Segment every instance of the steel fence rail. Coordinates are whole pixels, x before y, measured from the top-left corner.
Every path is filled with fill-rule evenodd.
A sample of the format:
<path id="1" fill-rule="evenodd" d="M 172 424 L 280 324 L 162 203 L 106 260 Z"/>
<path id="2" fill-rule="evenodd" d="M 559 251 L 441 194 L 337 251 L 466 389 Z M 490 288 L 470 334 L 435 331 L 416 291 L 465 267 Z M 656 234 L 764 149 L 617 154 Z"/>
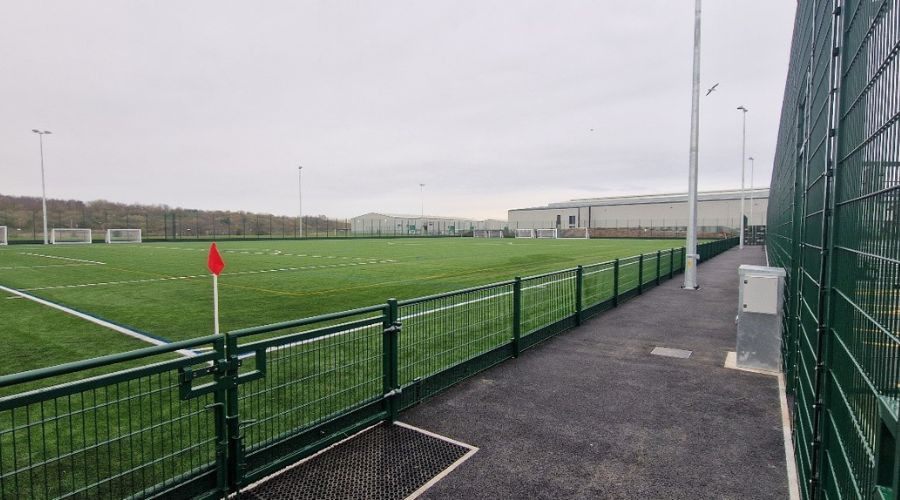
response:
<path id="1" fill-rule="evenodd" d="M 805 0 L 798 4 L 769 201 L 767 251 L 772 264 L 786 269 L 783 362 L 788 390 L 793 396 L 793 436 L 804 498 L 898 498 L 900 455 L 897 442 L 900 395 L 900 284 L 900 68 L 900 0 Z"/>
<path id="2" fill-rule="evenodd" d="M 110 497 L 221 498 L 360 429 L 380 421 L 397 419 L 398 412 L 492 365 L 519 355 L 522 351 L 632 297 L 683 270 L 683 247 L 419 298 L 380 304 L 341 312 L 239 330 L 193 340 L 0 377 L 0 499 Z M 737 244 L 737 238 L 701 244 L 707 259 Z M 184 348 L 196 349 L 195 357 L 166 360 L 165 356 Z"/>

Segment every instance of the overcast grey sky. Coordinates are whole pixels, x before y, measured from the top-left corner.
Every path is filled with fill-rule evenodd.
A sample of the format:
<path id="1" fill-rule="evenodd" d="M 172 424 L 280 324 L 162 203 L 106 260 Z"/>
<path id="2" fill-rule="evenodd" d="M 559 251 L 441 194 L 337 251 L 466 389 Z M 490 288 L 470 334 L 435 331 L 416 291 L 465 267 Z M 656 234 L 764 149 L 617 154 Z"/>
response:
<path id="1" fill-rule="evenodd" d="M 434 214 L 505 218 L 506 210 L 577 197 L 686 191 L 690 100 L 693 0 L 624 1 L 435 1 L 107 1 L 8 1 L 0 9 L 0 194 L 40 195 L 38 143 L 32 127 L 54 131 L 45 142 L 48 197 L 170 204 L 174 206 L 297 213 L 297 164 L 304 165 L 304 213 L 348 217 L 370 211 L 419 213 L 419 182 L 425 182 L 425 211 Z M 703 10 L 702 85 L 720 84 L 717 91 L 701 100 L 700 190 L 735 188 L 740 184 L 740 115 L 735 106 L 750 107 L 751 154 L 757 159 L 756 185 L 768 185 L 784 85 L 795 2 L 787 0 L 706 0 Z"/>

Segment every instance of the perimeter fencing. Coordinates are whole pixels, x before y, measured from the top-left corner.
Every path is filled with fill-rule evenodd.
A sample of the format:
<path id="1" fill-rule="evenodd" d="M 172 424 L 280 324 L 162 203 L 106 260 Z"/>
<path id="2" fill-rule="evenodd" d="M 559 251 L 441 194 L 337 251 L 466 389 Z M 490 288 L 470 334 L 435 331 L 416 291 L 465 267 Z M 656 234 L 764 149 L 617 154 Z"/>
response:
<path id="1" fill-rule="evenodd" d="M 682 272 L 685 253 L 682 247 L 425 297 L 385 303 L 358 309 L 236 331 L 0 377 L 0 498 L 221 498 L 376 422 L 396 419 L 399 412 L 472 375 L 519 353 Z M 700 244 L 703 261 L 738 244 L 736 238 Z M 190 349 L 196 355 L 177 358 L 175 353 Z"/>
<path id="2" fill-rule="evenodd" d="M 900 449 L 897 444 L 900 395 L 900 105 L 900 0 L 801 0 L 798 4 L 769 201 L 767 247 L 771 264 L 785 268 L 783 358 L 788 392 L 793 398 L 792 415 L 795 456 L 803 498 L 897 498 L 900 493 Z"/>
<path id="3" fill-rule="evenodd" d="M 48 228 L 75 228 L 92 229 L 94 241 L 103 241 L 107 229 L 141 229 L 143 240 L 278 239 L 313 238 L 336 238 L 352 236 L 350 219 L 341 219 L 322 216 L 310 216 L 296 217 L 240 212 L 219 211 L 215 212 L 184 209 L 161 210 L 126 210 L 120 207 L 111 209 L 95 208 L 80 202 L 60 202 L 56 200 L 48 200 Z M 7 225 L 10 243 L 43 241 L 42 211 L 38 208 L 22 210 L 0 208 L 0 225 Z"/>

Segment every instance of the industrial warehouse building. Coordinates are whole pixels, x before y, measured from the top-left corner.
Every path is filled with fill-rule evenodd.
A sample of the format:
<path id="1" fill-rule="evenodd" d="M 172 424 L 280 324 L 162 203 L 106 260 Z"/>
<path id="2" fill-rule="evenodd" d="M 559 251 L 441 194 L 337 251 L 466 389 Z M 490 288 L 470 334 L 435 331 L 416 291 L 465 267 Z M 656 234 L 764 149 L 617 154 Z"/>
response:
<path id="1" fill-rule="evenodd" d="M 639 195 L 581 199 L 555 203 L 539 207 L 513 209 L 508 211 L 510 229 L 527 229 L 550 228 L 564 229 L 575 228 L 615 229 L 636 228 L 683 228 L 687 226 L 688 212 L 687 193 L 675 194 Z M 711 191 L 698 193 L 698 226 L 713 233 L 740 227 L 741 199 L 741 190 L 726 191 Z M 745 208 L 749 225 L 760 226 L 765 224 L 769 192 L 768 187 L 744 191 L 746 199 Z"/>
<path id="2" fill-rule="evenodd" d="M 505 229 L 508 225 L 507 221 L 492 219 L 480 220 L 465 218 L 425 215 L 395 214 L 372 212 L 351 218 L 351 231 L 354 235 L 397 236 L 417 235 L 424 236 L 449 235 L 462 235 L 469 234 L 476 229 Z"/>

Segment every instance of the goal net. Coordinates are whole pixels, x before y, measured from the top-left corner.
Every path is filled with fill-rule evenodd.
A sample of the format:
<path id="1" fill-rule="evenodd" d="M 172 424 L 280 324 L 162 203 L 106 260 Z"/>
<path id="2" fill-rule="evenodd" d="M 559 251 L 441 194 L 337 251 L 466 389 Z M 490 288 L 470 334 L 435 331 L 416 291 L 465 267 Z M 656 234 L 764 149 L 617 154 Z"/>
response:
<path id="1" fill-rule="evenodd" d="M 8 244 L 7 233 L 7 226 L 0 226 L 0 245 L 6 245 Z"/>
<path id="2" fill-rule="evenodd" d="M 503 238 L 503 230 L 499 229 L 473 229 L 473 237 L 492 238 Z"/>
<path id="3" fill-rule="evenodd" d="M 140 229 L 107 229 L 105 240 L 106 243 L 140 243 L 142 240 L 142 234 Z"/>
<path id="4" fill-rule="evenodd" d="M 536 238 L 558 238 L 558 230 L 554 228 L 548 229 L 535 229 L 536 234 Z"/>
<path id="5" fill-rule="evenodd" d="M 88 244 L 92 243 L 92 236 L 91 229 L 71 228 L 73 229 L 59 228 L 53 228 L 51 231 L 50 240 L 51 244 Z"/>
<path id="6" fill-rule="evenodd" d="M 588 228 L 571 228 L 559 230 L 558 238 L 575 239 L 589 239 L 589 232 Z"/>
<path id="7" fill-rule="evenodd" d="M 517 238 L 534 238 L 535 236 L 535 230 L 533 229 L 516 229 L 515 236 Z"/>

